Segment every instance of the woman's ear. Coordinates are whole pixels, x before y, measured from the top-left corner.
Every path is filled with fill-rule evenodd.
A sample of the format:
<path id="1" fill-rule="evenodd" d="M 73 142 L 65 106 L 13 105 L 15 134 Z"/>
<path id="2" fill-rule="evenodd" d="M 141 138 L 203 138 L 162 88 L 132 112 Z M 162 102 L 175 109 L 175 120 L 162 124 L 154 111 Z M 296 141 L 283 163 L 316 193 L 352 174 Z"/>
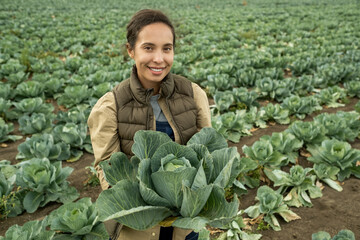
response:
<path id="1" fill-rule="evenodd" d="M 129 56 L 133 59 L 134 57 L 134 51 L 128 42 L 127 44 L 126 42 L 126 48 Z"/>

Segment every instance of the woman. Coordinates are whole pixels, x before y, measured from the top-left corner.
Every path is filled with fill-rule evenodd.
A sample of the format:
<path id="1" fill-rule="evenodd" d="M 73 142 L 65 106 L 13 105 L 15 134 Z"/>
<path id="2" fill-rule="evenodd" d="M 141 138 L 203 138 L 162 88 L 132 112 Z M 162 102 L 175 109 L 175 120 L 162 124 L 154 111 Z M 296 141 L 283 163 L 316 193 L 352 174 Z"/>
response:
<path id="1" fill-rule="evenodd" d="M 108 184 L 104 179 L 102 171 L 98 164 L 99 162 L 110 158 L 112 153 L 122 151 L 130 157 L 134 134 L 139 130 L 153 130 L 165 132 L 177 143 L 184 144 L 197 132 L 202 128 L 211 126 L 210 110 L 206 94 L 199 86 L 183 77 L 170 73 L 174 58 L 175 36 L 174 28 L 168 17 L 159 11 L 146 9 L 138 12 L 131 19 L 127 27 L 127 51 L 130 57 L 135 61 L 130 78 L 123 81 L 112 90 L 98 100 L 89 117 L 88 122 L 95 158 L 95 164 L 101 184 L 102 189 L 108 189 Z M 106 225 L 112 238 L 122 240 L 172 239 L 176 240 L 197 239 L 196 235 L 188 230 L 175 228 L 162 228 L 158 226 L 145 231 L 138 231 L 122 226 L 121 230 L 116 224 L 108 222 Z"/>

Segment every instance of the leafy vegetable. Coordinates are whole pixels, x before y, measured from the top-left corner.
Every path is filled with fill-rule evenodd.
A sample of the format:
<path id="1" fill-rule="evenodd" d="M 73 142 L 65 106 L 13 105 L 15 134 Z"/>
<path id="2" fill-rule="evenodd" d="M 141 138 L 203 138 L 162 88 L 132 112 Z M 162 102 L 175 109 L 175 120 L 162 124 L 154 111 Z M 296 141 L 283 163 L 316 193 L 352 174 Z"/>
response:
<path id="1" fill-rule="evenodd" d="M 331 239 L 331 235 L 329 233 L 322 231 L 320 231 L 316 233 L 312 234 L 312 240 L 355 240 L 355 236 L 353 232 L 350 230 L 345 229 L 347 230 L 342 230 L 338 232 L 339 233 L 332 238 Z"/>
<path id="2" fill-rule="evenodd" d="M 23 201 L 23 206 L 27 212 L 32 213 L 36 211 L 39 207 L 43 207 L 48 203 L 54 201 L 65 203 L 75 200 L 79 195 L 74 187 L 69 187 L 69 183 L 65 180 L 71 173 L 73 169 L 69 167 L 62 168 L 60 161 L 52 163 L 46 158 L 41 159 L 37 158 L 32 159 L 21 163 L 21 167 L 17 173 L 16 182 L 17 185 L 25 189 L 29 190 L 26 195 Z"/>
<path id="3" fill-rule="evenodd" d="M 289 173 L 276 169 L 272 173 L 269 177 L 274 183 L 274 187 L 279 187 L 277 191 L 282 194 L 287 193 L 286 197 L 284 198 L 284 202 L 290 206 L 300 207 L 302 206 L 311 207 L 312 205 L 310 198 L 317 198 L 322 196 L 321 189 L 315 185 L 316 176 L 310 174 L 311 168 L 304 168 L 299 165 L 295 165 L 290 168 Z"/>
<path id="4" fill-rule="evenodd" d="M 8 125 L 0 116 L 0 143 L 4 142 L 9 141 L 9 140 L 14 141 L 18 140 L 22 138 L 22 136 L 14 135 L 9 135 L 14 129 L 14 127 L 12 123 L 8 123 Z"/>
<path id="5" fill-rule="evenodd" d="M 343 189 L 339 183 L 335 181 L 337 178 L 336 176 L 340 170 L 339 168 L 322 163 L 318 164 L 314 164 L 313 169 L 318 179 L 326 183 L 332 188 L 340 192 L 340 191 L 344 190 Z"/>
<path id="6" fill-rule="evenodd" d="M 43 99 L 44 97 L 44 85 L 38 82 L 34 81 L 27 81 L 19 84 L 16 88 L 16 96 L 22 98 L 32 98 L 42 96 Z"/>
<path id="7" fill-rule="evenodd" d="M 245 121 L 246 111 L 247 110 L 238 110 L 235 112 L 228 112 L 217 116 L 213 116 L 212 119 L 212 127 L 215 129 L 222 135 L 227 139 L 233 142 L 239 142 L 239 141 L 242 136 L 251 135 L 250 129 L 251 130 L 253 126 Z"/>
<path id="8" fill-rule="evenodd" d="M 356 173 L 359 166 L 356 166 L 356 162 L 360 160 L 360 150 L 352 149 L 350 143 L 340 141 L 335 139 L 329 140 L 324 140 L 320 146 L 308 146 L 307 150 L 313 155 L 307 159 L 317 164 L 323 163 L 332 166 L 336 167 L 341 170 L 337 175 L 339 180 L 342 181 L 347 178 L 353 173 Z"/>
<path id="9" fill-rule="evenodd" d="M 41 221 L 33 221 L 27 222 L 22 226 L 18 226 L 17 224 L 12 226 L 6 231 L 5 236 L 5 237 L 0 236 L 0 240 L 37 240 L 35 239 L 50 240 L 54 238 L 55 232 L 53 231 L 48 231 L 46 228 L 46 219 L 45 219 Z"/>
<path id="10" fill-rule="evenodd" d="M 351 81 L 344 83 L 344 86 L 346 90 L 348 95 L 351 97 L 355 97 L 355 96 L 359 98 L 360 98 L 360 82 L 358 81 Z"/>
<path id="11" fill-rule="evenodd" d="M 48 225 L 50 225 L 50 229 L 57 232 L 56 238 L 60 239 L 61 236 L 66 237 L 70 236 L 75 238 L 76 236 L 80 239 L 102 239 L 106 240 L 110 238 L 107 232 L 103 223 L 99 221 L 95 204 L 92 203 L 90 198 L 83 198 L 75 202 L 67 203 L 61 206 L 57 209 L 51 212 L 48 217 Z"/>
<path id="12" fill-rule="evenodd" d="M 64 125 L 58 125 L 54 127 L 52 134 L 56 143 L 61 142 L 71 145 L 71 152 L 72 158 L 68 161 L 77 161 L 81 157 L 83 152 L 79 150 L 85 150 L 90 153 L 92 153 L 92 148 L 90 139 L 87 133 L 87 124 L 76 124 L 71 122 Z"/>
<path id="13" fill-rule="evenodd" d="M 315 111 L 319 110 L 323 109 L 322 108 L 316 98 L 312 97 L 314 96 L 301 97 L 294 95 L 284 99 L 283 103 L 281 105 L 284 109 L 288 109 L 290 115 L 294 115 L 298 118 L 300 119 L 304 119 L 306 115 L 310 114 Z"/>
<path id="14" fill-rule="evenodd" d="M 287 205 L 283 201 L 282 195 L 276 192 L 267 186 L 262 186 L 258 188 L 257 193 L 256 200 L 260 202 L 255 205 L 249 207 L 243 211 L 248 214 L 252 218 L 257 218 L 260 214 L 264 214 L 264 221 L 268 223 L 275 231 L 280 231 L 281 229 L 280 225 L 275 215 L 278 214 L 287 222 L 301 218 L 296 214 L 290 210 L 289 210 Z"/>
<path id="15" fill-rule="evenodd" d="M 50 160 L 66 160 L 70 158 L 70 147 L 67 143 L 61 142 L 55 143 L 52 134 L 46 134 L 39 135 L 34 135 L 30 138 L 29 138 L 24 142 L 19 145 L 18 148 L 19 153 L 17 154 L 16 159 L 23 160 L 28 160 L 34 158 L 47 158 Z"/>
<path id="16" fill-rule="evenodd" d="M 325 133 L 325 129 L 322 125 L 317 122 L 316 122 L 294 121 L 289 127 L 286 131 L 291 133 L 296 136 L 299 140 L 303 141 L 306 145 L 312 145 L 321 144 L 322 141 L 326 139 Z"/>
<path id="17" fill-rule="evenodd" d="M 88 87 L 87 85 L 78 85 L 74 86 L 67 86 L 64 91 L 64 94 L 60 96 L 57 100 L 59 105 L 64 105 L 68 108 L 84 102 L 85 101 L 91 96 L 92 96 L 92 92 Z"/>
<path id="18" fill-rule="evenodd" d="M 224 138 L 211 128 L 205 128 L 192 137 L 185 147 L 174 142 L 164 133 L 151 131 L 138 131 L 135 135 L 132 150 L 135 155 L 129 162 L 125 154 L 120 152 L 112 155 L 110 160 L 100 163 L 104 171 L 105 178 L 112 187 L 102 192 L 97 201 L 97 206 L 101 222 L 112 218 L 125 225 L 138 230 L 144 230 L 162 222 L 165 224 L 167 217 L 174 216 L 176 221 L 167 223 L 177 227 L 192 229 L 198 232 L 207 225 L 218 227 L 231 221 L 236 215 L 239 203 L 235 194 L 233 202 L 228 203 L 224 197 L 225 193 L 224 188 L 232 185 L 240 170 L 239 154 L 235 148 L 223 148 L 227 145 Z"/>
<path id="19" fill-rule="evenodd" d="M 23 115 L 23 116 L 19 118 L 19 130 L 24 134 L 28 134 L 41 133 L 46 131 L 50 131 L 53 125 L 52 121 L 55 117 L 55 115 L 53 114 L 49 114 L 45 115 L 44 113 L 33 113 L 30 115 Z"/>
<path id="20" fill-rule="evenodd" d="M 303 143 L 302 141 L 298 139 L 292 134 L 288 132 L 279 132 L 281 133 L 274 132 L 271 137 L 268 135 L 262 136 L 260 139 L 268 140 L 271 144 L 272 145 L 274 150 L 279 152 L 288 158 L 286 165 L 290 162 L 294 164 L 296 163 L 296 160 L 298 156 L 298 150 L 302 147 Z"/>
<path id="21" fill-rule="evenodd" d="M 244 145 L 242 149 L 245 155 L 254 160 L 261 166 L 276 167 L 286 165 L 287 157 L 279 152 L 280 151 L 276 151 L 270 141 L 263 138 L 254 143 L 251 147 Z"/>
<path id="22" fill-rule="evenodd" d="M 350 126 L 346 120 L 350 122 L 355 122 L 356 125 L 356 117 L 355 119 L 351 119 L 351 117 L 348 117 L 344 114 L 333 114 L 323 113 L 313 118 L 315 122 L 324 126 L 325 130 L 325 134 L 326 136 L 331 138 L 335 138 L 342 141 L 354 141 L 357 136 L 358 136 L 359 132 L 359 128 L 357 127 L 357 131 L 352 131 L 355 129 L 351 129 Z M 360 115 L 356 114 L 354 115 L 359 116 Z M 355 116 L 353 115 L 352 115 L 353 118 Z M 354 124 L 353 127 L 356 127 Z M 358 125 L 359 121 L 357 124 Z"/>
<path id="23" fill-rule="evenodd" d="M 334 87 L 329 87 L 321 90 L 319 94 L 316 95 L 316 96 L 319 100 L 320 104 L 323 105 L 323 104 L 330 108 L 335 108 L 345 106 L 345 104 L 339 102 L 344 102 L 344 101 L 346 97 L 346 93 L 344 89 L 339 87 L 340 86 L 332 86 Z"/>
<path id="24" fill-rule="evenodd" d="M 251 234 L 246 232 L 241 229 L 245 227 L 245 225 L 242 218 L 239 215 L 236 219 L 227 225 L 227 231 L 223 233 L 219 236 L 218 240 L 236 240 L 240 239 L 249 240 L 257 240 L 261 239 L 262 235 L 260 234 Z"/>
<path id="25" fill-rule="evenodd" d="M 280 124 L 290 124 L 289 111 L 288 109 L 283 109 L 280 104 L 276 104 L 268 103 L 268 104 L 260 109 L 264 110 L 264 114 L 263 119 L 267 121 L 275 121 Z"/>

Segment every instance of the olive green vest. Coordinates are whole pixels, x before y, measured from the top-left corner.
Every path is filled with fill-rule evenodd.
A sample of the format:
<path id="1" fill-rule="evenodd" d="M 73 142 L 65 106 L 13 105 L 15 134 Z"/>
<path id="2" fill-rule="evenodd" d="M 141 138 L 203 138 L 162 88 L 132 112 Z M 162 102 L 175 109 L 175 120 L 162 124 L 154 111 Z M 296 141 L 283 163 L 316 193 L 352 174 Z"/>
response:
<path id="1" fill-rule="evenodd" d="M 154 117 L 152 107 L 150 103 L 150 99 L 153 94 L 153 89 L 144 89 L 137 77 L 135 66 L 130 78 L 121 82 L 112 91 L 114 95 L 117 109 L 118 131 L 121 151 L 129 156 L 133 155 L 131 151 L 134 134 L 139 130 L 155 130 Z M 164 98 L 172 119 L 167 119 L 176 128 L 172 131 L 178 132 L 181 144 L 186 144 L 189 139 L 197 132 L 197 110 L 193 95 L 192 85 L 190 81 L 183 77 L 169 73 L 160 86 L 160 98 Z"/>

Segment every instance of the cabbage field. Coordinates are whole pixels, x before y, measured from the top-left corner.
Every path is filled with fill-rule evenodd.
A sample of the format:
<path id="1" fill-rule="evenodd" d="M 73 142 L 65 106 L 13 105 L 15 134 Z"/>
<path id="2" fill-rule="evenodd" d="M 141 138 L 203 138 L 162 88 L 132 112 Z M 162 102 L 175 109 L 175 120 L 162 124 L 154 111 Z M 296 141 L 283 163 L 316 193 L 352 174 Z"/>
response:
<path id="1" fill-rule="evenodd" d="M 114 0 L 2 0 L 0 7 L 0 239 L 110 239 L 102 222 L 113 219 L 135 229 L 142 230 L 157 225 L 190 228 L 200 233 L 199 239 L 287 240 L 292 239 L 355 239 L 360 237 L 360 7 L 360 0 L 241 0 L 118 1 Z M 161 133 L 144 131 L 136 133 L 131 162 L 120 152 L 101 164 L 111 188 L 102 192 L 94 173 L 94 157 L 86 121 L 92 108 L 100 97 L 129 76 L 133 63 L 126 53 L 126 24 L 135 12 L 144 8 L 153 8 L 163 10 L 173 21 L 177 34 L 173 72 L 186 77 L 201 86 L 208 94 L 212 117 L 212 128 L 206 128 L 192 137 L 185 146 L 178 145 Z"/>

